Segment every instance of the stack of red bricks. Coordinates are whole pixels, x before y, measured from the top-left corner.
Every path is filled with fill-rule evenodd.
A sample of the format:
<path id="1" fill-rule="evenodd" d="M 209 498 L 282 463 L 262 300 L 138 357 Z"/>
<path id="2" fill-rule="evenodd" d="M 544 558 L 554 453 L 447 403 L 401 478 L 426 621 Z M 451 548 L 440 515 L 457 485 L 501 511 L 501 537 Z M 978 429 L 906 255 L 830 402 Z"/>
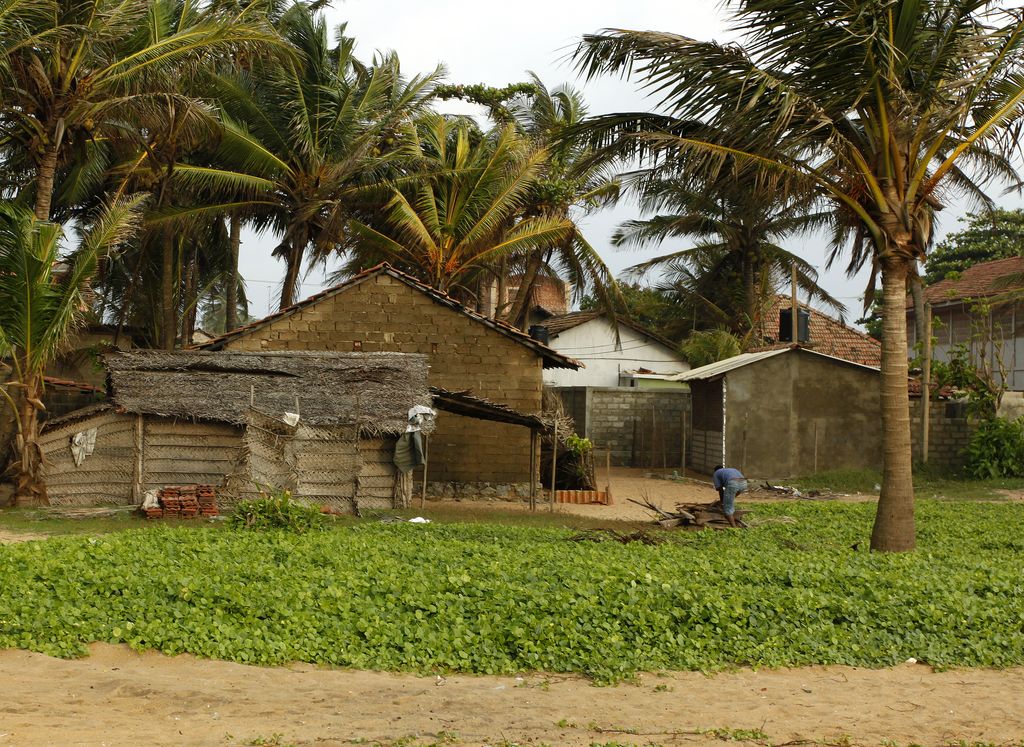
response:
<path id="1" fill-rule="evenodd" d="M 199 515 L 206 517 L 218 515 L 215 487 L 210 485 L 185 485 L 183 486 L 166 486 L 158 491 L 159 508 L 153 508 L 145 509 L 146 517 L 152 519 L 170 517 L 193 518 Z"/>
<path id="2" fill-rule="evenodd" d="M 196 493 L 199 509 L 199 515 L 206 517 L 218 516 L 218 512 L 216 500 L 216 490 L 214 486 L 210 485 L 196 485 Z"/>

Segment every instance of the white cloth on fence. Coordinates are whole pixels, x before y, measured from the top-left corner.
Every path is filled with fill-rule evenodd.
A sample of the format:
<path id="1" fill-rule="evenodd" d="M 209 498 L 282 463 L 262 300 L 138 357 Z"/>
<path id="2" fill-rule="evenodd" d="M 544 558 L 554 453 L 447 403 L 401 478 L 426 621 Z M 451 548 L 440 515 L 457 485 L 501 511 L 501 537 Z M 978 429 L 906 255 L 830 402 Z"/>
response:
<path id="1" fill-rule="evenodd" d="M 97 428 L 94 427 L 82 432 L 75 433 L 71 441 L 71 450 L 76 467 L 80 467 L 86 458 L 94 452 L 97 434 Z"/>

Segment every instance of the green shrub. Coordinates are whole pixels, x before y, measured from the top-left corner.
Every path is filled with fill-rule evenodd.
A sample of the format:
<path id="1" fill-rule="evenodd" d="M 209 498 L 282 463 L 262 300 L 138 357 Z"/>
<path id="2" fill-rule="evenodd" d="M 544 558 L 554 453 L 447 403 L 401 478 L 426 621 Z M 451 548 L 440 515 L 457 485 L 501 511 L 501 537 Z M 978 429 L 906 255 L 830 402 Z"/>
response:
<path id="1" fill-rule="evenodd" d="M 301 503 L 292 499 L 290 491 L 273 489 L 261 492 L 261 498 L 239 502 L 231 519 L 232 526 L 238 528 L 262 530 L 275 529 L 282 529 L 302 534 L 310 531 L 323 529 L 325 525 L 324 516 L 317 507 Z"/>
<path id="2" fill-rule="evenodd" d="M 972 437 L 966 451 L 967 460 L 966 469 L 969 475 L 982 479 L 1024 476 L 1024 421 L 995 418 L 982 422 Z"/>

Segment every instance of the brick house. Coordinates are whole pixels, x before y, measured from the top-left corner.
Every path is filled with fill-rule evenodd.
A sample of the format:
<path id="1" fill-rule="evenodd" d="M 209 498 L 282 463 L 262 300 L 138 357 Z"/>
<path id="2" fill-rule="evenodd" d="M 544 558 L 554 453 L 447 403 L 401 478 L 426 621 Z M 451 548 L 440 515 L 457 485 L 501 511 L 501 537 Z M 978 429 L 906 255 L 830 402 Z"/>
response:
<path id="1" fill-rule="evenodd" d="M 1006 388 L 1012 391 L 1024 391 L 1024 303 L 1018 300 L 995 304 L 988 309 L 979 311 L 976 306 L 979 301 L 990 301 L 1009 292 L 1024 290 L 1024 257 L 1013 257 L 974 265 L 958 275 L 932 284 L 925 289 L 925 296 L 932 309 L 934 346 L 933 359 L 948 361 L 951 349 L 963 343 L 972 345 L 976 355 L 985 355 L 995 372 L 999 369 L 997 353 L 1006 369 Z M 909 355 L 913 356 L 917 341 L 914 307 L 908 297 L 907 320 Z M 991 338 L 1001 349 L 997 349 L 984 338 Z"/>
<path id="2" fill-rule="evenodd" d="M 545 346 L 519 330 L 470 310 L 450 297 L 383 263 L 279 312 L 239 328 L 198 346 L 204 349 L 238 351 L 305 350 L 424 353 L 430 357 L 429 385 L 454 392 L 469 390 L 474 396 L 530 414 L 542 409 L 542 370 L 549 367 L 578 368 L 581 364 Z M 531 459 L 529 430 L 509 424 L 490 422 L 443 412 L 430 442 L 430 482 L 475 483 L 483 482 L 517 486 L 517 492 L 528 491 Z"/>

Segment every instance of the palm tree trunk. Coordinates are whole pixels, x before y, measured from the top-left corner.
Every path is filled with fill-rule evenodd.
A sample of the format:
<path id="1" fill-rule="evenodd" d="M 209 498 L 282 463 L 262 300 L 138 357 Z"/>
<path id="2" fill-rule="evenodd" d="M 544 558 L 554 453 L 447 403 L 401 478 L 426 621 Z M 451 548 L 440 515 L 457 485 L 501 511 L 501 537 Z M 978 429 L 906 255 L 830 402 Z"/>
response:
<path id="1" fill-rule="evenodd" d="M 503 313 L 507 304 L 508 280 L 508 264 L 507 257 L 502 256 L 499 267 L 497 282 L 497 294 L 491 316 L 498 319 Z"/>
<path id="2" fill-rule="evenodd" d="M 757 305 L 755 297 L 754 268 L 753 260 L 749 253 L 745 253 L 743 260 L 743 266 L 742 270 L 744 287 L 746 312 L 748 318 L 746 328 L 743 333 L 752 331 L 758 322 Z"/>
<path id="3" fill-rule="evenodd" d="M 238 303 L 238 267 L 240 247 L 241 218 L 236 214 L 231 214 L 230 219 L 230 247 L 225 300 L 225 332 L 233 330 L 239 326 L 237 309 Z"/>
<path id="4" fill-rule="evenodd" d="M 50 217 L 52 199 L 59 147 L 59 143 L 51 143 L 48 147 L 39 163 L 37 174 L 34 213 L 37 220 L 48 221 Z"/>
<path id="5" fill-rule="evenodd" d="M 16 463 L 17 472 L 14 499 L 15 505 L 21 507 L 45 505 L 49 504 L 45 483 L 42 477 L 42 454 L 38 442 L 40 426 L 38 416 L 42 390 L 42 375 L 30 375 L 25 382 L 24 393 L 18 404 L 21 423 L 21 431 L 16 437 L 19 450 L 19 457 Z"/>
<path id="6" fill-rule="evenodd" d="M 299 273 L 301 268 L 302 250 L 302 246 L 296 251 L 294 238 L 286 255 L 286 260 L 287 266 L 280 299 L 279 309 L 282 310 L 294 304 L 295 302 L 295 294 Z"/>
<path id="7" fill-rule="evenodd" d="M 191 345 L 194 333 L 198 298 L 196 257 L 193 256 L 184 269 L 185 277 L 182 284 L 183 292 L 183 310 L 182 314 L 180 336 L 182 347 Z"/>
<path id="8" fill-rule="evenodd" d="M 915 549 L 915 528 L 908 388 L 908 369 L 906 319 L 906 300 L 907 260 L 882 259 L 883 316 L 881 383 L 881 398 L 883 469 L 882 483 L 870 548 L 877 551 L 896 552 L 909 551 Z"/>
<path id="9" fill-rule="evenodd" d="M 525 322 L 527 315 L 527 305 L 532 289 L 543 263 L 544 254 L 543 250 L 533 250 L 528 259 L 526 269 L 520 283 L 514 302 L 503 317 L 506 322 L 520 328 Z"/>
<path id="10" fill-rule="evenodd" d="M 175 253 L 175 243 L 172 229 L 168 228 L 163 231 L 162 236 L 161 287 L 162 347 L 167 350 L 174 350 L 177 329 L 174 287 L 175 273 L 174 257 Z"/>

